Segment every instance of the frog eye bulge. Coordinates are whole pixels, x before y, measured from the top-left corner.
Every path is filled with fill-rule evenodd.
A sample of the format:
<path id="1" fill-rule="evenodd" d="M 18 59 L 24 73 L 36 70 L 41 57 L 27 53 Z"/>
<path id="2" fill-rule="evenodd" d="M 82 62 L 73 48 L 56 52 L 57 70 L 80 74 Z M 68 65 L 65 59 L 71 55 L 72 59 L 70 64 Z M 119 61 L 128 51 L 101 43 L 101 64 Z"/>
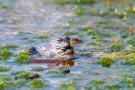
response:
<path id="1" fill-rule="evenodd" d="M 59 44 L 62 40 L 62 38 L 58 38 L 57 41 Z"/>

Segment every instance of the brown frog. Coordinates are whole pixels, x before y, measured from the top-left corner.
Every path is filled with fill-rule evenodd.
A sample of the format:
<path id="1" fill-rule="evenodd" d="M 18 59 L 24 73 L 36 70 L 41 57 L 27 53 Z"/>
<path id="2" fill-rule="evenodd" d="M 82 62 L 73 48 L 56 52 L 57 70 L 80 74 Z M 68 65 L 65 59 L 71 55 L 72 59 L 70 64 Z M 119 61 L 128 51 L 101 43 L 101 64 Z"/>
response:
<path id="1" fill-rule="evenodd" d="M 69 37 L 66 37 L 62 38 L 55 38 L 52 40 L 47 42 L 36 48 L 34 46 L 30 46 L 26 48 L 29 52 L 31 54 L 36 53 L 34 52 L 38 52 L 42 57 L 49 58 L 65 58 L 69 59 L 73 58 L 74 54 L 73 46 L 72 48 L 70 45 L 70 38 Z"/>

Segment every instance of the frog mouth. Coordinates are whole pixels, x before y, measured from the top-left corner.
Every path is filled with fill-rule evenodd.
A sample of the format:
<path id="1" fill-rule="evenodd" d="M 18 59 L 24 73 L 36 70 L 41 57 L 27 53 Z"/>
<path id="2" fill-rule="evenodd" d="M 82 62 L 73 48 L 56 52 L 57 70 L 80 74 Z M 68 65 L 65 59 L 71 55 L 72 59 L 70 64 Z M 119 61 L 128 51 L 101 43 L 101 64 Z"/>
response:
<path id="1" fill-rule="evenodd" d="M 73 49 L 73 47 L 69 46 L 67 46 L 63 48 L 67 49 Z"/>

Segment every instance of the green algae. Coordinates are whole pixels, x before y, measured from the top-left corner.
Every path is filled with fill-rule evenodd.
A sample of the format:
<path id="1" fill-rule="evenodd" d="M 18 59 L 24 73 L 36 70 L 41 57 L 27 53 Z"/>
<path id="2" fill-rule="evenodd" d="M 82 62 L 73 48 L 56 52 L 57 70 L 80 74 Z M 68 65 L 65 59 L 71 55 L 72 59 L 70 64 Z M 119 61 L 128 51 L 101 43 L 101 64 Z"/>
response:
<path id="1" fill-rule="evenodd" d="M 69 0 L 55 0 L 55 2 L 62 5 L 67 4 L 91 4 L 95 2 L 97 0 L 71 0 L 73 1 Z"/>
<path id="2" fill-rule="evenodd" d="M 132 53 L 127 55 L 126 56 L 124 60 L 123 59 L 121 63 L 123 64 L 130 65 L 135 65 L 135 53 Z"/>
<path id="3" fill-rule="evenodd" d="M 104 57 L 97 61 L 97 63 L 102 65 L 104 67 L 110 67 L 113 62 L 114 64 L 114 61 L 111 57 L 107 56 L 109 57 Z"/>
<path id="4" fill-rule="evenodd" d="M 37 66 L 38 67 L 34 67 L 33 70 L 36 71 L 43 71 L 45 69 L 43 67 Z"/>
<path id="5" fill-rule="evenodd" d="M 113 44 L 110 46 L 111 51 L 120 51 L 122 49 L 122 45 L 120 44 L 115 44 L 117 43 Z"/>
<path id="6" fill-rule="evenodd" d="M 18 53 L 15 58 L 15 61 L 20 63 L 24 63 L 28 62 L 28 60 L 30 57 L 28 50 L 23 50 L 23 51 Z"/>
<path id="7" fill-rule="evenodd" d="M 74 6 L 73 9 L 74 14 L 79 15 L 80 15 L 84 13 L 82 6 Z"/>
<path id="8" fill-rule="evenodd" d="M 29 76 L 30 73 L 25 71 L 25 70 L 21 71 L 16 71 L 12 72 L 12 76 L 13 75 L 15 79 L 21 78 L 25 78 Z"/>
<path id="9" fill-rule="evenodd" d="M 11 8 L 11 6 L 10 5 L 5 3 L 1 3 L 0 6 L 3 8 Z"/>
<path id="10" fill-rule="evenodd" d="M 5 85 L 3 81 L 0 81 L 0 87 L 1 89 L 0 90 L 4 90 L 6 86 Z"/>
<path id="11" fill-rule="evenodd" d="M 34 79 L 30 81 L 29 84 L 30 87 L 39 88 L 43 87 L 45 83 L 44 82 L 43 80 L 39 79 Z"/>
<path id="12" fill-rule="evenodd" d="M 59 88 L 61 90 L 75 90 L 75 87 L 72 81 L 68 81 L 63 83 L 59 86 Z"/>
<path id="13" fill-rule="evenodd" d="M 0 49 L 9 49 L 18 48 L 20 46 L 13 44 L 2 44 L 1 46 L 0 44 Z"/>
<path id="14" fill-rule="evenodd" d="M 0 73 L 1 71 L 5 71 L 9 70 L 9 67 L 4 66 L 0 66 Z"/>
<path id="15" fill-rule="evenodd" d="M 135 46 L 135 37 L 131 37 L 128 41 L 127 39 L 127 44 L 129 44 Z"/>
<path id="16" fill-rule="evenodd" d="M 0 49 L 0 60 L 4 60 L 8 58 L 12 55 L 12 52 L 9 51 L 5 49 Z"/>
<path id="17" fill-rule="evenodd" d="M 42 39 L 46 39 L 48 37 L 43 33 L 38 34 L 35 38 Z"/>

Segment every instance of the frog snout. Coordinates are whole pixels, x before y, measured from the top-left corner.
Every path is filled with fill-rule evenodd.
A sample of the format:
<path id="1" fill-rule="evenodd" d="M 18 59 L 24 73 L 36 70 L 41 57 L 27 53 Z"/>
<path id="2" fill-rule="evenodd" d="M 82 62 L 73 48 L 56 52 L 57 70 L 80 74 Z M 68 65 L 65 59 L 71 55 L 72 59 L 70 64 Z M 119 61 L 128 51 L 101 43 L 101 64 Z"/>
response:
<path id="1" fill-rule="evenodd" d="M 70 43 L 64 42 L 65 45 L 63 46 L 68 47 L 70 46 Z"/>

